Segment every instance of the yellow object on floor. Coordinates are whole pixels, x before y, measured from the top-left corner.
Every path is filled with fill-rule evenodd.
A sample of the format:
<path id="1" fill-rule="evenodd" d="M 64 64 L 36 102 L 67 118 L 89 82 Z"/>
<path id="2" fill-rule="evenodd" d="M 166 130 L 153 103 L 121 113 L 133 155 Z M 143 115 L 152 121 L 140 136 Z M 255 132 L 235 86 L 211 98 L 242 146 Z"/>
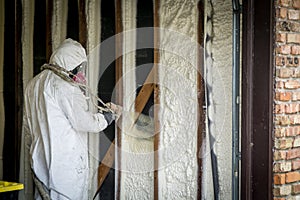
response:
<path id="1" fill-rule="evenodd" d="M 4 181 L 0 181 L 0 192 L 6 192 L 18 190 L 22 190 L 24 187 L 24 185 L 20 183 L 8 182 Z"/>

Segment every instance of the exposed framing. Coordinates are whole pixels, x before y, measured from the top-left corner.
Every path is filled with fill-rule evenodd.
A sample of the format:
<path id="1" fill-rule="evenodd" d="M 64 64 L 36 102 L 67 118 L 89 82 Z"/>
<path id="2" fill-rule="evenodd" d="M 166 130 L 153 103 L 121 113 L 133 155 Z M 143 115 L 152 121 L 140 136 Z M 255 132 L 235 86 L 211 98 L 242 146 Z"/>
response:
<path id="1" fill-rule="evenodd" d="M 53 8 L 53 0 L 46 0 L 46 60 L 48 61 L 50 59 L 52 52 L 52 35 L 51 26 L 52 22 Z"/>
<path id="2" fill-rule="evenodd" d="M 79 20 L 79 41 L 85 49 L 87 46 L 87 29 L 86 12 L 86 7 L 85 0 L 79 0 L 78 4 Z"/>
<path id="3" fill-rule="evenodd" d="M 204 140 L 203 136 L 205 131 L 205 120 L 204 105 L 205 97 L 204 80 L 202 76 L 204 70 L 204 66 L 203 53 L 198 47 L 198 52 L 197 65 L 198 69 L 197 74 L 197 87 L 198 109 L 198 116 L 197 123 L 198 121 L 197 138 L 197 162 L 198 172 L 197 183 L 198 187 L 197 194 L 197 199 L 201 199 L 202 193 L 202 177 L 203 173 L 202 168 L 203 163 L 202 160 L 202 150 L 203 146 L 202 145 Z M 204 1 L 199 1 L 198 4 L 198 38 L 197 38 L 199 47 L 203 47 L 204 45 Z"/>
<path id="4" fill-rule="evenodd" d="M 115 21 L 116 19 L 115 25 L 116 27 L 115 32 L 117 36 L 116 39 L 116 55 L 122 55 L 123 45 L 122 31 L 123 31 L 122 10 L 122 0 L 115 0 Z M 121 80 L 123 75 L 122 62 L 122 56 L 116 58 L 116 83 L 121 82 L 118 84 L 118 88 L 116 88 L 116 102 L 117 104 L 122 106 L 123 104 L 123 85 Z M 117 139 L 117 144 L 114 149 L 117 149 L 116 153 L 116 157 L 117 165 L 121 167 L 121 159 L 122 137 L 121 135 L 122 131 L 120 128 L 120 126 L 116 126 L 116 130 L 115 132 L 116 134 L 115 139 Z M 116 199 L 120 199 L 121 189 L 121 178 L 122 174 L 120 169 L 119 168 L 116 172 L 117 180 L 116 193 L 115 197 Z M 119 123 L 122 124 L 122 118 L 119 119 Z"/>
<path id="5" fill-rule="evenodd" d="M 272 139 L 273 133 L 273 45 L 273 23 L 274 9 L 272 0 L 261 1 L 260 3 L 256 3 L 252 0 L 250 1 L 243 1 L 243 35 L 242 88 L 242 144 L 241 195 L 241 199 L 273 199 L 272 188 L 273 178 L 272 161 L 273 156 L 272 153 L 273 143 Z"/>
<path id="6" fill-rule="evenodd" d="M 154 107 L 154 129 L 155 133 L 154 140 L 154 200 L 158 200 L 159 198 L 159 178 L 158 174 L 159 164 L 159 157 L 158 153 L 160 140 L 160 135 L 159 130 L 160 132 L 159 111 L 160 98 L 159 78 L 159 59 L 160 61 L 159 52 L 159 45 L 160 37 L 158 28 L 160 27 L 159 10 L 160 4 L 160 0 L 153 0 L 154 4 L 153 14 L 154 14 L 153 18 L 154 34 L 154 64 L 153 68 L 154 72 Z"/>

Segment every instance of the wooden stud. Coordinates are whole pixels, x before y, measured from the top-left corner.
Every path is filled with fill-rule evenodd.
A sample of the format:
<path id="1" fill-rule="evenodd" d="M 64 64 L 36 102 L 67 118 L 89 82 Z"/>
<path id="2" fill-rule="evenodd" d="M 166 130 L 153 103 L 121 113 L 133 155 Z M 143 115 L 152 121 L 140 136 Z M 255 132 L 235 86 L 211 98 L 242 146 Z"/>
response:
<path id="1" fill-rule="evenodd" d="M 86 48 L 87 42 L 87 25 L 85 9 L 86 8 L 85 3 L 87 1 L 83 0 L 79 0 L 78 4 L 79 18 L 79 41 L 82 45 L 85 49 Z"/>
<path id="2" fill-rule="evenodd" d="M 51 27 L 52 23 L 53 7 L 53 0 L 46 0 L 46 61 L 48 62 L 51 56 L 52 52 L 52 32 Z"/>
<path id="3" fill-rule="evenodd" d="M 203 48 L 197 48 L 198 52 L 197 65 L 197 83 L 198 105 L 198 110 L 197 114 L 198 120 L 197 119 L 198 124 L 197 135 L 197 152 L 196 157 L 197 155 L 198 178 L 197 183 L 198 181 L 197 199 L 201 199 L 202 193 L 202 153 L 203 143 L 205 128 L 205 117 L 204 108 L 203 108 L 205 104 L 205 89 L 203 76 L 204 68 L 203 56 L 203 51 L 201 51 Z M 203 47 L 204 41 L 204 2 L 199 0 L 198 5 L 198 46 Z"/>
<path id="4" fill-rule="evenodd" d="M 159 160 L 158 149 L 159 151 L 160 136 L 159 132 L 160 128 L 159 113 L 159 107 L 160 101 L 159 97 L 160 97 L 159 78 L 158 79 L 159 71 L 159 40 L 160 40 L 158 27 L 159 29 L 159 11 L 160 1 L 158 0 L 154 0 L 154 18 L 153 16 L 154 22 L 154 69 L 154 84 L 155 82 L 154 91 L 154 123 L 155 121 L 154 129 L 155 133 L 154 140 L 154 200 L 158 200 L 159 198 L 159 181 L 158 176 Z"/>
<path id="5" fill-rule="evenodd" d="M 123 88 L 122 79 L 121 81 L 123 74 L 122 64 L 123 66 L 122 60 L 122 56 L 118 56 L 123 54 L 122 53 L 123 41 L 122 34 L 123 30 L 122 11 L 122 0 L 115 0 L 115 22 L 116 42 L 115 46 L 116 46 L 116 78 L 117 87 L 116 90 L 117 91 L 116 96 L 116 102 L 117 104 L 122 106 L 123 104 Z M 117 165 L 121 166 L 121 153 L 122 143 L 121 139 L 122 139 L 120 126 L 116 126 L 116 132 L 117 146 L 115 147 L 118 150 L 116 155 L 117 157 Z M 120 167 L 119 168 L 116 172 L 117 180 L 117 189 L 115 198 L 120 200 L 121 187 L 120 182 L 121 184 L 121 178 L 122 174 L 120 168 Z M 122 124 L 122 117 L 121 116 L 118 123 Z"/>

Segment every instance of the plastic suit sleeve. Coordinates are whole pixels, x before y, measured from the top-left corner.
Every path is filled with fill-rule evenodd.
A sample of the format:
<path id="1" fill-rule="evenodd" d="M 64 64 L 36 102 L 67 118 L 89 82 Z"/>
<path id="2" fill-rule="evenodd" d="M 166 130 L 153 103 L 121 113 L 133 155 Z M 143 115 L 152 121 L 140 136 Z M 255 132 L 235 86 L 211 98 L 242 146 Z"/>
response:
<path id="1" fill-rule="evenodd" d="M 77 131 L 86 132 L 99 132 L 105 129 L 108 125 L 108 124 L 104 117 L 101 113 L 93 113 L 89 111 L 87 103 L 86 98 L 83 94 L 80 89 L 75 86 L 68 88 L 61 88 L 58 90 L 57 97 L 61 108 L 65 115 L 71 123 L 73 129 Z"/>

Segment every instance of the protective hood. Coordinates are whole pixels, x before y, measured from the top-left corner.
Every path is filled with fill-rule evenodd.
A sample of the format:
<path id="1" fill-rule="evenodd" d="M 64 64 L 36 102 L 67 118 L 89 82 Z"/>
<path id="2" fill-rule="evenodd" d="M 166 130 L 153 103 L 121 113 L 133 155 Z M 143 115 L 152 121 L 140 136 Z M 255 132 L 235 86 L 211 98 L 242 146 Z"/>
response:
<path id="1" fill-rule="evenodd" d="M 76 41 L 69 38 L 70 39 L 67 39 L 55 50 L 51 56 L 49 63 L 57 65 L 69 71 L 72 70 L 79 65 L 84 62 L 87 62 L 87 58 L 85 50 L 80 43 Z"/>

